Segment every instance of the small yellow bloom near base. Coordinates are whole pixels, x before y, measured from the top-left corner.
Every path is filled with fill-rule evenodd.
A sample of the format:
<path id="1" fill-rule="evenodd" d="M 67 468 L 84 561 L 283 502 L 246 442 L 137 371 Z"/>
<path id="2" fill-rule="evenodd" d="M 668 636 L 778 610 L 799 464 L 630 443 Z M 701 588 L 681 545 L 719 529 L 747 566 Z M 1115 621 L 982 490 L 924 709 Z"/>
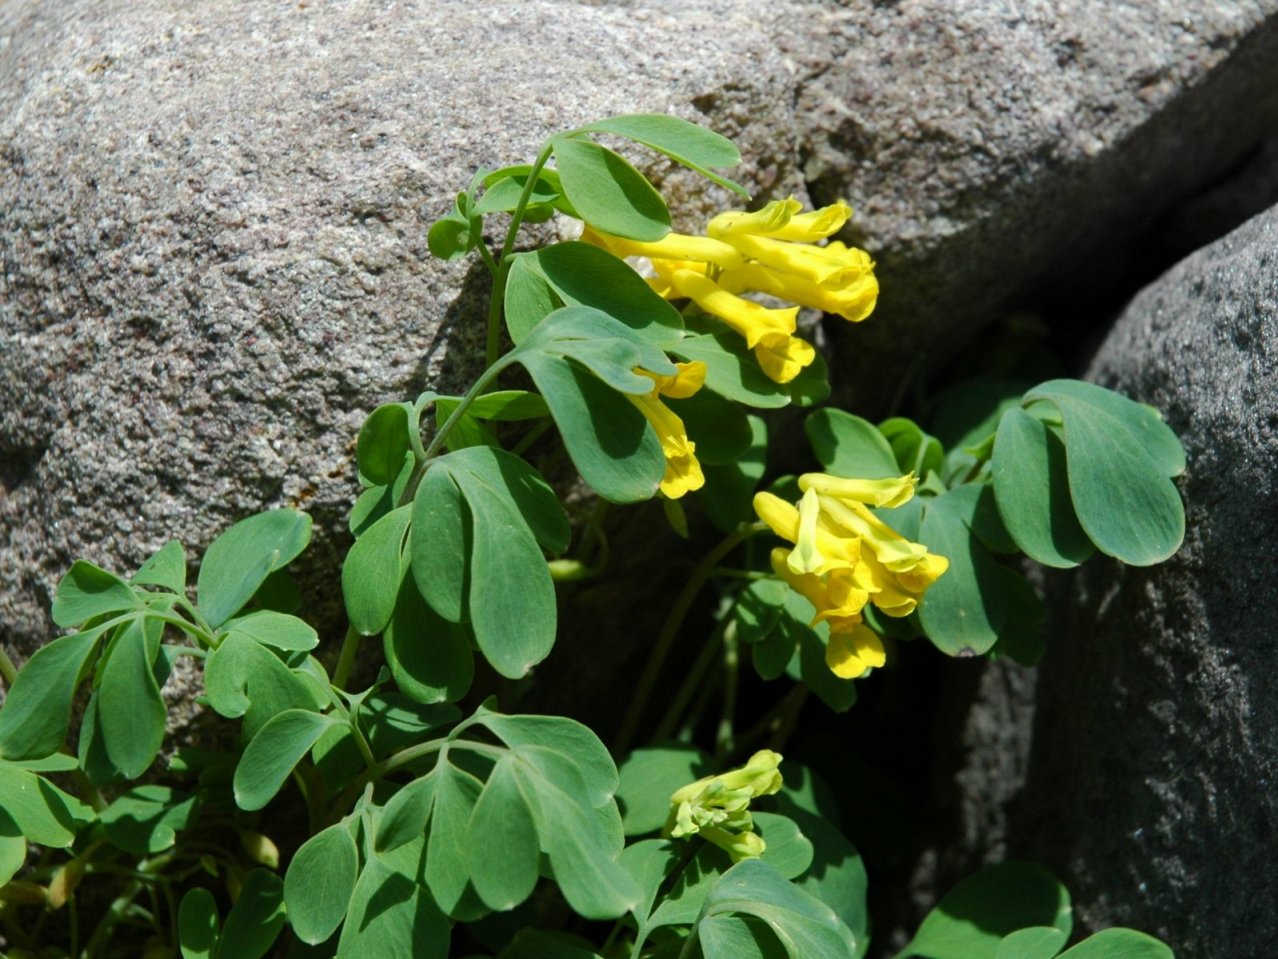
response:
<path id="1" fill-rule="evenodd" d="M 764 373 L 776 383 L 789 383 L 816 360 L 815 347 L 795 334 L 798 306 L 804 306 L 839 315 L 857 323 L 872 312 L 879 292 L 872 259 L 863 251 L 835 241 L 816 246 L 843 227 L 852 211 L 843 201 L 806 213 L 794 197 L 770 203 L 756 212 L 728 211 L 713 218 L 707 226 L 707 237 L 671 233 L 658 242 L 642 243 L 587 229 L 582 238 L 622 257 L 648 257 L 656 276 L 647 282 L 665 299 L 690 299 L 708 316 L 718 319 L 745 339 Z M 745 298 L 742 293 L 762 293 L 798 305 L 775 309 Z"/>
<path id="2" fill-rule="evenodd" d="M 891 617 L 906 617 L 916 609 L 925 592 L 948 569 L 948 560 L 899 535 L 871 511 L 871 506 L 885 508 L 900 506 L 913 497 L 917 479 L 912 473 L 896 478 L 872 480 L 839 477 L 828 474 L 805 474 L 798 479 L 803 495 L 797 508 L 770 493 L 758 493 L 753 500 L 756 513 L 777 535 L 795 544 L 793 549 L 777 548 L 772 555 L 773 571 L 815 607 L 813 624 L 828 623 L 827 664 L 838 677 L 853 679 L 885 664 L 883 640 L 862 620 L 866 604 Z"/>
<path id="3" fill-rule="evenodd" d="M 766 847 L 764 840 L 754 832 L 749 806 L 753 799 L 778 792 L 783 784 L 779 766 L 782 756 L 770 750 L 763 750 L 755 753 L 743 767 L 714 776 L 706 777 L 679 789 L 671 797 L 671 810 L 662 834 L 668 838 L 686 838 L 697 835 L 723 849 L 735 862 L 760 856 Z"/>
<path id="4" fill-rule="evenodd" d="M 655 385 L 649 394 L 628 397 L 646 418 L 658 437 L 667 466 L 659 487 L 662 493 L 670 499 L 676 499 L 703 486 L 705 479 L 700 464 L 695 455 L 695 444 L 688 436 L 682 420 L 660 400 L 661 395 L 680 400 L 694 395 L 704 383 L 706 372 L 705 363 L 698 362 L 676 363 L 677 371 L 674 375 L 661 375 L 639 368 L 635 372 L 651 379 Z"/>

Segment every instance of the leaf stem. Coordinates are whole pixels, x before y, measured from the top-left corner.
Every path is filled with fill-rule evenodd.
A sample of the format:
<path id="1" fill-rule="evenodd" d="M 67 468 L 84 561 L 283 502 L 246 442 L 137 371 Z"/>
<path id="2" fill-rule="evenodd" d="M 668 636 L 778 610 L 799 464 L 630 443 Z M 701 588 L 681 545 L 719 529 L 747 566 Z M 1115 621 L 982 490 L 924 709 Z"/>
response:
<path id="1" fill-rule="evenodd" d="M 549 160 L 553 149 L 551 141 L 547 141 L 542 146 L 529 172 L 519 199 L 511 215 L 511 219 L 494 274 L 494 279 L 487 320 L 487 333 L 486 356 L 489 368 L 496 363 L 500 350 L 500 333 L 505 287 L 510 268 L 511 257 L 519 229 L 522 223 L 525 210 L 535 188 L 541 170 Z"/>
<path id="2" fill-rule="evenodd" d="M 722 762 L 733 751 L 734 743 L 733 728 L 737 697 L 739 670 L 739 648 L 734 621 L 729 619 L 723 634 L 723 660 L 724 668 L 722 713 L 716 736 L 716 758 Z"/>
<path id="3" fill-rule="evenodd" d="M 343 692 L 350 677 L 361 638 L 361 634 L 353 626 L 348 626 L 342 645 L 331 684 Z"/>
<path id="4" fill-rule="evenodd" d="M 723 540 L 703 558 L 693 570 L 672 607 L 654 645 L 653 650 L 638 684 L 626 716 L 614 742 L 613 755 L 621 756 L 629 749 L 648 700 L 654 691 L 666 659 L 671 651 L 681 627 L 697 596 L 720 562 L 745 540 L 769 528 L 760 522 L 742 526 Z"/>
<path id="5" fill-rule="evenodd" d="M 666 711 L 653 736 L 653 742 L 659 742 L 670 738 L 678 728 L 691 699 L 704 680 L 707 672 L 715 661 L 723 639 L 723 633 L 729 621 L 726 617 L 712 633 L 695 662 L 686 675 L 680 687 Z"/>

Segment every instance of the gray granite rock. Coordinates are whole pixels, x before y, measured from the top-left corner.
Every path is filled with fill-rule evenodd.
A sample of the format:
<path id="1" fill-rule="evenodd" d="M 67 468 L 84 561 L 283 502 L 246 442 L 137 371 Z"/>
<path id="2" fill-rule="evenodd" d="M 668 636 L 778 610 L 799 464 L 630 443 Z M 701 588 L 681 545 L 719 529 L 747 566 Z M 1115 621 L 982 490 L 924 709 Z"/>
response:
<path id="1" fill-rule="evenodd" d="M 969 755 L 961 782 L 966 849 L 978 853 L 992 846 L 1044 862 L 1058 871 L 1074 892 L 1078 918 L 1087 926 L 1130 925 L 1159 934 L 1182 955 L 1215 959 L 1269 955 L 1278 939 L 1278 863 L 1273 854 L 1278 831 L 1278 677 L 1273 668 L 1278 597 L 1272 570 L 1278 556 L 1278 385 L 1278 211 L 1277 206 L 1182 262 L 1136 297 L 1096 354 L 1089 378 L 1160 408 L 1185 444 L 1189 466 L 1180 484 L 1187 508 L 1187 537 L 1181 551 L 1164 565 L 1139 570 L 1096 558 L 1071 574 L 1049 576 L 1049 651 L 1035 682 L 1016 666 L 992 667 L 967 724 Z M 996 732 L 1002 722 L 1016 716 L 1033 716 L 1031 739 Z"/>
<path id="2" fill-rule="evenodd" d="M 816 22 L 810 80 L 802 84 L 796 110 L 804 129 L 804 174 L 816 201 L 846 195 L 857 210 L 858 235 L 878 259 L 883 291 L 876 320 L 836 339 L 850 397 L 861 407 L 883 406 L 906 364 L 901 354 L 931 347 L 926 373 L 934 373 L 954 357 L 950 349 L 1008 305 L 1046 308 L 1068 336 L 1101 318 L 1088 315 L 1156 250 L 1166 219 L 1245 160 L 1278 124 L 1278 2 L 1187 3 L 1171 0 L 952 3 L 945 0 L 845 4 L 829 7 Z M 1209 242 L 1266 206 L 1262 201 L 1199 242 Z M 1189 250 L 1176 250 L 1150 277 Z"/>
<path id="3" fill-rule="evenodd" d="M 355 479 L 352 442 L 363 417 L 378 403 L 468 386 L 482 352 L 485 279 L 480 270 L 431 259 L 424 233 L 478 166 L 528 161 L 548 133 L 606 115 L 636 111 L 671 111 L 736 134 L 755 161 L 745 175 L 756 184 L 797 190 L 788 91 L 793 79 L 753 18 L 776 5 L 707 0 L 637 9 L 552 2 L 175 3 L 164 0 L 0 2 L 0 604 L 0 640 L 27 651 L 50 634 L 46 609 L 52 585 L 78 555 L 127 571 L 169 537 L 180 537 L 194 554 L 223 526 L 266 505 L 291 504 L 309 509 L 318 521 L 311 565 L 331 580 Z M 657 169 L 685 217 L 700 217 L 726 198 L 683 177 Z"/>

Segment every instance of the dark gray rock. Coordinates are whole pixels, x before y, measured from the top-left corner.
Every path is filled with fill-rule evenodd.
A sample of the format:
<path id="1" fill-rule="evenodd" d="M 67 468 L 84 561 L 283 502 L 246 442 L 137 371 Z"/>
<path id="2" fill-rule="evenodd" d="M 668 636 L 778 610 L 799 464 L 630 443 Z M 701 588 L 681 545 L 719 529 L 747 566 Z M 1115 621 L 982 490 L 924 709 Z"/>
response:
<path id="1" fill-rule="evenodd" d="M 804 173 L 815 201 L 846 196 L 857 210 L 856 235 L 877 257 L 883 292 L 875 321 L 837 338 L 848 393 L 861 408 L 884 407 L 907 363 L 905 354 L 932 347 L 927 370 L 934 373 L 953 358 L 952 348 L 1009 305 L 1046 308 L 1067 338 L 1092 321 L 1088 316 L 1134 272 L 1147 271 L 1166 218 L 1232 171 L 1278 124 L 1278 2 L 1203 4 L 1158 0 L 1106 4 L 1063 0 L 1026 4 L 922 2 L 838 4 L 817 15 L 811 79 L 802 85 L 796 111 L 804 127 Z M 1216 238 L 1265 206 L 1251 206 L 1198 245 Z M 1151 278 L 1188 250 L 1177 250 L 1144 276 Z"/>
<path id="2" fill-rule="evenodd" d="M 992 844 L 1055 868 L 1074 892 L 1077 917 L 1089 928 L 1128 924 L 1161 935 L 1180 955 L 1220 959 L 1269 955 L 1278 939 L 1278 863 L 1273 854 L 1278 834 L 1278 676 L 1272 666 L 1277 647 L 1278 589 L 1271 571 L 1278 555 L 1278 364 L 1278 207 L 1187 259 L 1137 296 L 1099 349 L 1089 378 L 1160 408 L 1186 447 L 1189 465 L 1181 485 L 1187 508 L 1187 538 L 1179 553 L 1162 566 L 1139 570 L 1097 558 L 1071 574 L 1049 576 L 1049 652 L 1034 683 L 1015 666 L 992 667 L 967 726 L 970 755 L 963 784 L 967 850 L 978 855 Z M 1032 741 L 996 734 L 1003 721 L 1032 714 Z"/>

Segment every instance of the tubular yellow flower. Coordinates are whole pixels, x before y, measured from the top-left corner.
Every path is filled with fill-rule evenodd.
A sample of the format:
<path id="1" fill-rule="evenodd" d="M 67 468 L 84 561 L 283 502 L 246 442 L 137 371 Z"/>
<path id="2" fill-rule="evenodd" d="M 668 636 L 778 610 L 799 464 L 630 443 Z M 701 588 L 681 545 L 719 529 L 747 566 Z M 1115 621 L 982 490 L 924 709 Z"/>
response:
<path id="1" fill-rule="evenodd" d="M 797 508 L 771 493 L 761 492 L 754 496 L 753 505 L 757 514 L 777 535 L 794 543 L 798 541 L 800 515 Z M 835 569 L 850 569 L 856 566 L 860 553 L 860 541 L 853 537 L 840 537 L 833 533 L 824 522 L 819 522 L 816 534 L 816 543 L 825 561 L 818 572 L 823 574 Z"/>
<path id="2" fill-rule="evenodd" d="M 733 234 L 726 239 L 740 254 L 777 271 L 796 275 L 813 283 L 835 289 L 860 278 L 864 271 L 861 251 L 848 249 L 841 244 L 819 247 L 749 234 Z"/>
<path id="3" fill-rule="evenodd" d="M 821 506 L 817 490 L 807 490 L 801 500 L 799 506 L 799 523 L 795 549 L 791 553 L 787 562 L 790 569 L 797 574 L 815 573 L 825 566 L 828 562 L 820 551 L 817 543 L 818 521 Z"/>
<path id="4" fill-rule="evenodd" d="M 894 508 L 902 505 L 912 499 L 917 483 L 917 475 L 913 472 L 900 477 L 871 480 L 845 478 L 823 473 L 810 473 L 801 475 L 798 481 L 800 489 L 805 492 L 814 491 L 844 502 L 856 502 L 879 508 Z"/>
<path id="5" fill-rule="evenodd" d="M 783 309 L 771 309 L 729 293 L 707 276 L 688 270 L 675 270 L 671 277 L 671 285 L 680 295 L 691 299 L 706 312 L 719 318 L 745 338 L 748 346 L 754 349 L 764 337 L 789 337 L 796 329 L 797 308 Z"/>
<path id="6" fill-rule="evenodd" d="M 869 316 L 877 302 L 878 284 L 872 272 L 874 264 L 863 251 L 851 249 L 850 253 L 864 257 L 864 273 L 856 279 L 835 288 L 828 288 L 796 275 L 777 272 L 754 262 L 724 272 L 717 278 L 721 286 L 733 293 L 752 291 L 764 293 L 808 307 L 841 316 L 852 322 L 858 322 Z M 836 246 L 832 242 L 826 249 Z"/>
<path id="7" fill-rule="evenodd" d="M 694 394 L 704 382 L 706 371 L 704 362 L 676 363 L 677 374 L 664 376 L 639 368 L 635 372 L 653 379 L 654 387 L 651 393 L 640 396 L 628 396 L 648 421 L 658 436 L 666 463 L 665 473 L 660 483 L 660 491 L 669 498 L 676 499 L 702 487 L 705 481 L 701 467 L 695 455 L 695 444 L 688 436 L 683 421 L 658 398 L 662 395 L 678 398 L 685 398 Z"/>
<path id="8" fill-rule="evenodd" d="M 708 263 L 726 269 L 744 265 L 745 258 L 732 246 L 716 239 L 671 232 L 660 240 L 651 242 L 636 241 L 607 234 L 588 228 L 582 233 L 582 240 L 604 248 L 618 257 L 635 256 L 647 257 L 654 260 L 681 260 Z"/>
<path id="9" fill-rule="evenodd" d="M 808 342 L 796 336 L 764 335 L 754 349 L 754 353 L 764 373 L 775 382 L 784 384 L 794 379 L 801 371 L 815 360 L 816 354 L 815 348 Z"/>
<path id="10" fill-rule="evenodd" d="M 912 571 L 923 562 L 928 554 L 923 544 L 912 543 L 873 515 L 865 505 L 854 501 L 842 501 L 829 496 L 819 496 L 822 511 L 834 522 L 869 545 L 880 563 L 892 572 Z"/>
<path id="11" fill-rule="evenodd" d="M 789 563 L 791 551 L 777 547 L 771 555 L 772 566 L 775 573 L 812 604 L 816 611 L 811 625 L 825 621 L 835 622 L 845 620 L 856 623 L 861 621 L 861 612 L 869 599 L 870 593 L 858 583 L 854 570 L 846 568 L 832 570 L 826 575 L 795 573 Z"/>
<path id="12" fill-rule="evenodd" d="M 771 202 L 755 213 L 733 212 L 722 213 L 710 221 L 707 228 L 708 236 L 720 239 L 746 233 L 783 240 L 810 243 L 826 238 L 841 229 L 851 215 L 851 208 L 843 201 L 806 213 L 800 213 L 803 205 L 792 196 L 784 200 Z"/>

